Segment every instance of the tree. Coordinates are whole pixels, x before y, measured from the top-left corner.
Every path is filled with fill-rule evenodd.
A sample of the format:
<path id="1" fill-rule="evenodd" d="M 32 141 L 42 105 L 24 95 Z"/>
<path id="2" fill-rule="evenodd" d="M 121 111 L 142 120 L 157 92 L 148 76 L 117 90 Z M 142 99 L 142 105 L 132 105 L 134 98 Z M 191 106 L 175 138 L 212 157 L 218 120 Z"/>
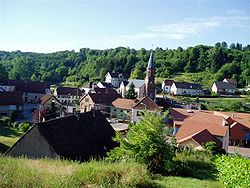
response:
<path id="1" fill-rule="evenodd" d="M 135 79 L 143 79 L 145 76 L 141 70 L 140 69 L 136 69 L 136 67 L 131 73 L 130 78 Z"/>
<path id="2" fill-rule="evenodd" d="M 223 48 L 227 48 L 227 44 L 224 40 L 221 44 L 221 45 Z"/>
<path id="3" fill-rule="evenodd" d="M 171 140 L 166 139 L 169 133 L 169 129 L 163 121 L 164 118 L 155 113 L 146 113 L 142 120 L 137 123 L 138 124 L 131 125 L 130 129 L 125 138 L 118 132 L 114 140 L 118 142 L 120 146 L 111 151 L 108 155 L 108 159 L 113 161 L 120 160 L 126 161 L 133 160 L 139 163 L 146 164 L 151 172 L 164 173 L 170 171 L 172 163 L 172 160 L 175 154 L 175 143 Z"/>
<path id="4" fill-rule="evenodd" d="M 33 61 L 30 57 L 18 57 L 14 59 L 13 64 L 13 69 L 11 70 L 9 75 L 10 79 L 15 79 L 30 80 L 32 75 L 33 74 L 35 69 L 35 65 Z"/>
<path id="5" fill-rule="evenodd" d="M 134 99 L 138 96 L 137 95 L 135 91 L 135 84 L 134 86 L 133 81 L 129 86 L 129 88 L 125 95 L 125 98 L 130 99 Z"/>
<path id="6" fill-rule="evenodd" d="M 0 81 L 8 78 L 8 74 L 4 66 L 0 63 Z"/>
<path id="7" fill-rule="evenodd" d="M 230 45 L 230 49 L 235 49 L 236 47 L 235 48 L 235 43 L 233 43 Z"/>

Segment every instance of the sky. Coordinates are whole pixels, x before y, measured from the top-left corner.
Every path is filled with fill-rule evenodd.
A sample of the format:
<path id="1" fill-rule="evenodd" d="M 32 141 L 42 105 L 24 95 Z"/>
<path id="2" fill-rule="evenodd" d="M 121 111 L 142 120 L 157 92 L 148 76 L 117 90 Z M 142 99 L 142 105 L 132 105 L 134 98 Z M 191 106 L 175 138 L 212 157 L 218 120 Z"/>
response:
<path id="1" fill-rule="evenodd" d="M 184 48 L 201 44 L 208 45 L 213 45 L 217 42 L 226 41 L 228 45 L 239 42 L 244 46 L 250 43 L 250 0 L 163 0 L 159 1 L 147 0 L 139 0 L 135 1 L 129 0 L 108 0 L 91 1 L 79 0 L 68 1 L 64 0 L 25 1 L 19 0 L 14 1 L 6 0 L 0 0 L 0 50 L 9 51 L 29 51 L 46 53 L 67 50 L 72 50 L 79 51 L 80 48 L 107 49 L 113 48 L 121 46 L 138 49 L 144 48 L 147 49 L 159 47 L 164 49 L 168 48 L 174 49 L 180 46 Z"/>

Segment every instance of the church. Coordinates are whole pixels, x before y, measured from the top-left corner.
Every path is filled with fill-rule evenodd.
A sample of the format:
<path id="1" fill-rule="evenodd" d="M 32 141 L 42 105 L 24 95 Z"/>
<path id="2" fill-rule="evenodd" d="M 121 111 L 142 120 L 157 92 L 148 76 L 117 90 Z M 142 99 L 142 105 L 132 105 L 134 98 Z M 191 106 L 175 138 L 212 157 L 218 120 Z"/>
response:
<path id="1" fill-rule="evenodd" d="M 150 57 L 148 62 L 146 76 L 145 80 L 145 84 L 146 88 L 145 86 L 146 91 L 145 94 L 150 97 L 154 102 L 156 97 L 155 80 L 155 66 L 154 61 L 153 50 L 151 50 Z"/>

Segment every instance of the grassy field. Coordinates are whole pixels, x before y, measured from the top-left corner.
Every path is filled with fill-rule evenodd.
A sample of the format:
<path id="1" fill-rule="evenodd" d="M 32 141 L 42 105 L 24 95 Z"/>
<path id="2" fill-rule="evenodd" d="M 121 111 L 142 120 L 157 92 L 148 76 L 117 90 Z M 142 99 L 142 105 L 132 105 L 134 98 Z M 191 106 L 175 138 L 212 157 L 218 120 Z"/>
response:
<path id="1" fill-rule="evenodd" d="M 157 187 L 161 188 L 166 187 L 206 187 L 222 187 L 221 183 L 215 181 L 192 179 L 193 178 L 170 177 L 165 177 L 159 176 L 152 178 L 145 166 L 134 163 L 113 163 L 92 161 L 87 163 L 80 163 L 71 161 L 42 159 L 38 160 L 34 160 L 23 158 L 0 157 L 0 187 L 44 187 L 48 188 L 57 187 L 112 187 L 116 188 L 129 187 Z"/>
<path id="2" fill-rule="evenodd" d="M 0 126 L 0 143 L 1 143 L 8 146 L 12 146 L 23 134 L 23 132 L 19 131 L 18 130 L 3 126 Z"/>

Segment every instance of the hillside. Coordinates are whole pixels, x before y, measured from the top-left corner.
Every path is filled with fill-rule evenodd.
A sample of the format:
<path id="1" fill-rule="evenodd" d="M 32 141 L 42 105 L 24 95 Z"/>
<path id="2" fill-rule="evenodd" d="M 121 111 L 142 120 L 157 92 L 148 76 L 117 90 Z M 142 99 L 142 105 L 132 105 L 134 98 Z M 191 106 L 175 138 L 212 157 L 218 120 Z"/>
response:
<path id="1" fill-rule="evenodd" d="M 34 160 L 23 158 L 16 158 L 0 157 L 0 187 L 44 187 L 48 188 L 57 187 L 93 187 L 91 188 L 104 187 L 124 188 L 127 187 L 157 187 L 161 188 L 166 187 L 177 187 L 181 186 L 197 188 L 202 187 L 223 187 L 222 184 L 216 181 L 208 180 L 201 180 L 189 178 L 173 177 L 165 177 L 157 176 L 154 178 L 150 175 L 145 166 L 134 163 L 118 163 L 98 162 L 94 161 L 86 163 L 80 163 L 71 161 L 53 160 L 46 159 Z"/>
<path id="2" fill-rule="evenodd" d="M 86 48 L 82 48 L 79 52 L 71 51 L 65 51 L 43 54 L 45 53 L 22 52 L 18 51 L 10 52 L 0 51 L 0 81 L 6 78 L 49 82 L 58 84 L 64 82 L 79 85 L 89 81 L 97 81 L 102 80 L 107 71 L 116 72 L 121 72 L 129 74 L 131 78 L 144 79 L 147 62 L 149 58 L 149 51 L 143 48 L 139 50 L 121 47 L 113 49 L 101 50 L 95 50 Z M 199 45 L 185 49 L 178 47 L 178 49 L 168 49 L 156 48 L 154 51 L 155 65 L 156 67 L 155 76 L 159 78 L 172 78 L 177 80 L 197 82 L 203 84 L 207 87 L 215 80 L 221 80 L 226 77 L 235 79 L 239 86 L 245 86 L 250 80 L 250 45 L 243 47 L 239 44 L 230 45 L 229 49 L 225 43 L 218 43 L 214 46 Z"/>

